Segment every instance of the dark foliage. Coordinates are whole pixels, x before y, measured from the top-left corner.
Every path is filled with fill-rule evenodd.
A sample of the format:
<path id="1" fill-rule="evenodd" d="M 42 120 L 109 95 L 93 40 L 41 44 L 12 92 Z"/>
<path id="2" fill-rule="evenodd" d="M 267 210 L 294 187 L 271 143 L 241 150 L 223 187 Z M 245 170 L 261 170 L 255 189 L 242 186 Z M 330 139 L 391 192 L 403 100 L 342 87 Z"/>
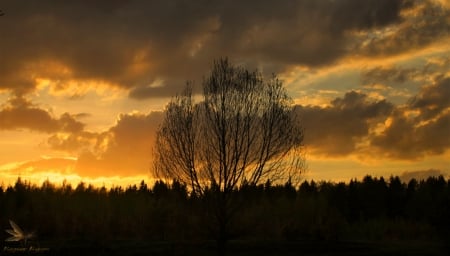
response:
<path id="1" fill-rule="evenodd" d="M 282 185 L 273 185 L 269 181 L 263 185 L 243 185 L 233 193 L 233 199 L 242 205 L 231 225 L 229 237 L 237 239 L 304 240 L 369 240 L 373 241 L 392 240 L 404 241 L 417 240 L 427 241 L 434 240 L 449 241 L 450 219 L 450 180 L 446 180 L 442 177 L 431 177 L 426 180 L 403 182 L 397 177 L 392 177 L 388 180 L 367 176 L 361 181 L 353 180 L 349 183 L 311 182 L 304 181 L 297 189 L 289 183 Z M 8 228 L 8 219 L 14 220 L 25 229 L 36 230 L 39 240 L 84 241 L 100 245 L 112 240 L 190 241 L 195 242 L 214 239 L 214 223 L 208 223 L 210 212 L 204 210 L 208 200 L 203 196 L 191 196 L 185 185 L 175 181 L 170 184 L 158 181 L 150 188 L 143 182 L 138 185 L 126 187 L 98 188 L 82 183 L 74 187 L 65 183 L 59 187 L 47 181 L 39 187 L 18 179 L 14 186 L 0 187 L 0 218 L 3 229 Z M 4 233 L 0 238 L 4 241 L 8 234 Z"/>

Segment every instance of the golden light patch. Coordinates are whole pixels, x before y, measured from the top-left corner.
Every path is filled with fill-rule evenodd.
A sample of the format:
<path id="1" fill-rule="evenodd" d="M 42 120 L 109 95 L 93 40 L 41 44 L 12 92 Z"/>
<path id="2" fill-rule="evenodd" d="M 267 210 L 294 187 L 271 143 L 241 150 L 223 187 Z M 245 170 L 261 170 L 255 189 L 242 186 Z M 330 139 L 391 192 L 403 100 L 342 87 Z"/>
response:
<path id="1" fill-rule="evenodd" d="M 398 89 L 391 89 L 389 92 L 389 96 L 395 97 L 399 97 L 408 98 L 412 97 L 414 95 L 406 88 L 402 88 Z"/>
<path id="2" fill-rule="evenodd" d="M 41 90 L 47 87 L 52 86 L 58 88 L 62 86 L 61 82 L 72 77 L 73 73 L 71 69 L 67 66 L 62 63 L 55 60 L 38 60 L 40 61 L 31 62 L 26 64 L 23 69 L 24 73 L 22 76 L 27 77 L 33 80 L 37 89 Z"/>
<path id="3" fill-rule="evenodd" d="M 302 73 L 303 75 L 304 76 L 314 71 L 311 70 L 311 69 L 305 66 L 299 65 L 295 66 L 291 66 L 286 68 L 283 72 L 279 74 L 280 79 L 286 84 L 288 85 L 293 83 L 299 79 L 299 76 L 300 78 Z"/>
<path id="4" fill-rule="evenodd" d="M 420 114 L 420 110 L 410 109 L 405 109 L 403 112 L 403 116 L 406 118 L 410 119 L 418 117 Z"/>
<path id="5" fill-rule="evenodd" d="M 404 18 L 411 17 L 415 17 L 419 16 L 420 12 L 424 10 L 426 7 L 424 2 L 422 3 L 416 2 L 414 5 L 409 8 L 403 8 L 400 13 L 400 16 Z M 441 0 L 433 0 L 432 1 L 438 2 Z"/>
<path id="6" fill-rule="evenodd" d="M 3 187 L 14 184 L 20 176 L 22 181 L 26 181 L 32 184 L 40 186 L 44 182 L 48 181 L 57 186 L 61 185 L 63 182 L 75 186 L 82 181 L 87 184 L 91 184 L 97 187 L 105 186 L 106 188 L 110 188 L 114 186 L 119 186 L 126 187 L 134 184 L 138 184 L 143 180 L 148 184 L 153 184 L 155 180 L 146 174 L 136 175 L 125 175 L 127 176 L 118 175 L 90 177 L 83 176 L 78 174 L 76 168 L 76 163 L 78 159 L 74 157 L 55 158 L 51 156 L 46 156 L 39 160 L 28 162 L 18 162 L 5 164 L 0 166 L 0 177 Z"/>
<path id="7" fill-rule="evenodd" d="M 51 85 L 52 81 L 50 79 L 40 78 L 36 78 L 35 81 L 36 84 L 36 88 L 38 91 L 43 90 Z"/>
<path id="8" fill-rule="evenodd" d="M 77 157 L 75 156 L 59 156 L 56 158 L 61 159 L 68 160 L 76 161 L 77 159 Z M 47 160 L 54 159 L 55 157 L 56 156 L 42 155 L 41 158 L 45 160 Z"/>
<path id="9" fill-rule="evenodd" d="M 432 0 L 440 4 L 444 7 L 448 9 L 450 9 L 450 1 L 448 0 Z"/>
<path id="10" fill-rule="evenodd" d="M 144 75 L 150 71 L 155 66 L 148 60 L 151 59 L 150 55 L 150 51 L 147 47 L 143 49 L 138 49 L 134 54 L 132 58 L 132 60 L 125 73 L 125 77 L 131 78 Z"/>
<path id="11" fill-rule="evenodd" d="M 31 74 L 36 78 L 41 75 L 48 76 L 58 77 L 61 78 L 65 78 L 73 76 L 73 72 L 70 67 L 66 65 L 59 61 L 55 60 L 48 59 L 44 59 L 38 61 L 32 62 L 26 65 L 26 69 L 30 71 Z"/>
<path id="12" fill-rule="evenodd" d="M 318 90 L 319 94 L 326 95 L 337 95 L 341 94 L 341 92 L 336 90 Z"/>
<path id="13" fill-rule="evenodd" d="M 36 93 L 45 92 L 53 96 L 74 98 L 81 97 L 92 91 L 98 95 L 110 97 L 119 94 L 123 95 L 123 89 L 118 93 L 116 92 L 120 85 L 101 80 L 89 79 L 78 79 L 74 78 L 74 73 L 70 67 L 61 62 L 54 60 L 50 60 L 40 60 L 26 64 L 22 72 L 22 76 L 30 78 L 34 82 L 36 89 Z M 138 52 L 137 60 L 139 61 L 142 57 L 138 57 L 143 54 Z M 139 67 L 139 69 L 148 69 Z M 133 64 L 129 67 L 133 68 Z"/>
<path id="14" fill-rule="evenodd" d="M 192 44 L 191 49 L 190 47 L 189 53 L 190 57 L 195 57 L 198 53 L 203 47 L 203 39 L 199 38 L 201 39 L 199 39 L 193 43 Z"/>
<path id="15" fill-rule="evenodd" d="M 385 129 L 389 128 L 392 124 L 393 123 L 393 119 L 392 117 L 388 117 L 385 121 L 384 123 L 384 127 Z"/>
<path id="16" fill-rule="evenodd" d="M 383 91 L 391 90 L 392 88 L 392 87 L 379 83 L 374 83 L 376 84 L 364 85 L 363 84 L 363 88 L 368 89 Z"/>
<path id="17" fill-rule="evenodd" d="M 97 141 L 96 148 L 95 148 L 98 153 L 104 152 L 109 148 L 110 144 L 114 142 L 114 134 L 110 132 L 108 132 Z"/>
<path id="18" fill-rule="evenodd" d="M 198 32 L 192 39 L 187 41 L 189 41 L 187 48 L 188 48 L 188 53 L 190 57 L 194 57 L 197 56 L 204 47 L 212 38 L 215 32 L 220 29 L 220 28 L 222 24 L 219 16 L 213 16 L 208 18 L 203 22 L 202 22 Z"/>
<path id="19" fill-rule="evenodd" d="M 10 162 L 12 163 L 7 163 L 0 165 L 0 169 L 1 173 L 2 173 L 8 170 L 16 169 L 24 163 L 25 162 Z"/>
<path id="20" fill-rule="evenodd" d="M 353 71 L 355 67 L 350 65 L 346 65 L 345 63 L 340 63 L 340 64 L 319 69 L 313 70 L 299 66 L 294 68 L 290 71 L 290 75 L 288 76 L 292 82 L 290 83 L 296 83 L 302 87 L 306 87 L 309 85 L 333 75 L 333 76 L 337 76 L 341 74 L 346 73 L 350 71 Z M 295 78 L 295 72 L 297 73 Z"/>
<path id="21" fill-rule="evenodd" d="M 437 114 L 432 118 L 427 120 L 423 120 L 421 121 L 417 124 L 416 125 L 417 128 L 425 126 L 437 121 L 444 116 L 448 115 L 450 112 L 450 108 L 447 108 L 441 111 L 441 112 Z M 433 110 L 437 108 L 439 106 L 435 105 L 427 106 L 428 110 Z"/>
<path id="22" fill-rule="evenodd" d="M 360 55 L 349 55 L 341 59 L 341 61 L 335 66 L 339 66 L 342 69 L 359 69 L 363 68 L 376 67 L 395 66 L 401 63 L 408 63 L 416 59 L 427 59 L 438 56 L 448 56 L 450 52 L 448 45 L 450 45 L 450 37 L 445 38 L 441 38 L 430 44 L 425 47 L 420 48 L 415 48 L 408 51 L 403 51 L 396 54 L 392 54 L 388 55 L 380 54 L 376 56 L 368 55 L 370 56 Z"/>
<path id="23" fill-rule="evenodd" d="M 330 106 L 330 101 L 335 98 L 335 97 L 328 95 L 329 96 L 319 95 L 321 94 L 309 95 L 303 94 L 295 99 L 294 98 L 294 103 L 299 105 L 308 106 L 308 105 L 313 106 L 317 106 L 323 108 Z"/>
<path id="24" fill-rule="evenodd" d="M 155 79 L 149 86 L 151 88 L 159 88 L 164 86 L 164 80 L 159 78 Z"/>
<path id="25" fill-rule="evenodd" d="M 388 118 L 370 126 L 369 129 L 369 134 L 372 136 L 376 136 L 381 134 L 388 128 L 392 125 L 392 121 L 393 121 L 392 117 L 388 117 Z"/>
<path id="26" fill-rule="evenodd" d="M 110 92 L 114 92 L 113 88 L 118 86 L 104 81 L 94 80 L 84 80 L 68 79 L 63 81 L 49 80 L 51 81 L 49 89 L 49 94 L 52 96 L 70 98 L 77 98 L 82 97 L 92 91 L 93 92 L 100 96 L 104 95 L 108 95 L 110 97 L 115 94 Z"/>
<path id="27" fill-rule="evenodd" d="M 386 99 L 386 97 L 379 92 L 377 91 L 370 91 L 368 92 L 364 92 L 364 94 L 366 94 L 368 98 L 372 100 L 379 101 Z"/>
<path id="28" fill-rule="evenodd" d="M 143 181 L 150 186 L 157 180 L 144 175 L 130 176 L 123 177 L 119 176 L 106 177 L 90 178 L 82 177 L 76 174 L 65 174 L 55 171 L 46 171 L 48 172 L 29 173 L 25 173 L 17 175 L 0 173 L 1 184 L 4 188 L 8 186 L 13 186 L 19 177 L 23 181 L 25 181 L 33 185 L 40 186 L 45 182 L 49 182 L 57 187 L 64 185 L 71 185 L 74 189 L 81 181 L 87 185 L 92 185 L 97 188 L 102 187 L 109 189 L 113 187 L 119 187 L 125 188 L 132 185 L 139 185 L 140 182 Z"/>
<path id="29" fill-rule="evenodd" d="M 15 163 L 19 164 L 25 161 L 38 158 L 42 154 L 46 152 L 41 146 L 40 142 L 41 143 L 47 139 L 48 135 L 40 133 L 33 133 L 25 130 L 21 130 L 5 131 L 5 130 L 0 132 L 0 171 L 4 169 L 4 165 L 8 165 L 10 163 Z"/>

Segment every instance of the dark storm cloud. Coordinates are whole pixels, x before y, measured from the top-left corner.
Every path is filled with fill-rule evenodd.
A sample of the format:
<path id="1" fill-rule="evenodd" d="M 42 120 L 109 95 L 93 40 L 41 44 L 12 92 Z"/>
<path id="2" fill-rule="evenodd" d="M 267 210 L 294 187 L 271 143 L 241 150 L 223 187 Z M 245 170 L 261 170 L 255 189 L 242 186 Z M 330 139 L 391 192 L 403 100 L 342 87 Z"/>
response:
<path id="1" fill-rule="evenodd" d="M 426 64 L 421 67 L 417 67 L 407 68 L 396 66 L 378 66 L 371 68 L 367 69 L 363 69 L 361 73 L 361 82 L 363 85 L 378 84 L 400 84 L 413 81 L 417 81 L 426 82 L 430 80 L 438 79 L 442 79 L 443 74 L 445 74 L 450 67 L 450 56 L 444 56 L 442 57 L 436 58 L 428 60 Z"/>
<path id="2" fill-rule="evenodd" d="M 297 106 L 297 110 L 302 119 L 302 121 L 305 131 L 305 145 L 311 148 L 312 152 L 316 154 L 334 156 L 343 156 L 358 152 L 357 146 L 369 133 L 370 128 L 386 118 L 394 108 L 392 104 L 384 100 L 378 101 L 373 101 L 369 99 L 367 95 L 352 91 L 348 93 L 342 98 L 338 98 L 332 101 L 330 106 L 325 108 L 310 106 Z"/>
<path id="3" fill-rule="evenodd" d="M 348 44 L 352 39 L 351 31 L 365 31 L 403 22 L 401 11 L 412 6 L 405 0 L 343 0 L 253 1 L 227 1 L 223 0 L 209 1 L 99 1 L 23 1 L 9 0 L 1 4 L 7 14 L 0 21 L 1 41 L 0 88 L 12 90 L 18 95 L 34 90 L 36 77 L 44 77 L 57 80 L 62 84 L 68 79 L 105 81 L 130 90 L 130 96 L 136 98 L 172 96 L 186 80 L 199 80 L 214 58 L 228 55 L 232 60 L 266 65 L 278 73 L 290 65 L 324 65 L 333 63 L 341 57 L 354 53 Z M 158 79 L 164 80 L 163 89 L 150 85 Z M 47 67 L 50 62 L 54 68 Z"/>
<path id="4" fill-rule="evenodd" d="M 424 87 L 418 95 L 411 99 L 410 104 L 411 108 L 414 109 L 420 110 L 421 114 L 420 116 L 422 120 L 427 120 L 434 117 L 439 114 L 446 109 L 450 107 L 450 77 L 446 77 L 448 78 L 443 78 L 437 81 L 433 84 L 429 86 Z"/>
<path id="5" fill-rule="evenodd" d="M 428 1 L 414 1 L 417 8 L 416 9 L 413 15 L 408 16 L 398 27 L 393 27 L 388 33 L 381 36 L 373 35 L 362 44 L 355 49 L 362 54 L 367 55 L 388 55 L 401 53 L 407 51 L 420 49 L 423 46 L 438 42 L 444 38 L 448 38 L 450 34 L 450 21 L 448 18 L 450 15 L 450 10 L 446 7 L 439 4 L 435 1 Z"/>
<path id="6" fill-rule="evenodd" d="M 377 136 L 372 139 L 372 146 L 380 148 L 379 154 L 389 158 L 412 159 L 420 158 L 426 155 L 438 155 L 443 153 L 450 148 L 450 137 L 448 136 L 450 129 L 450 112 L 441 116 L 436 120 L 429 121 L 428 123 L 422 125 L 421 126 L 417 119 L 406 117 L 402 111 L 397 111 L 392 117 L 392 123 L 382 134 Z"/>
<path id="7" fill-rule="evenodd" d="M 28 129 L 34 131 L 49 133 L 58 132 L 67 132 L 72 133 L 81 131 L 84 127 L 84 124 L 80 122 L 72 115 L 68 113 L 64 113 L 58 118 L 53 117 L 53 115 L 46 110 L 40 108 L 34 105 L 26 99 L 21 97 L 20 97 L 10 99 L 8 103 L 2 106 L 0 110 L 0 130 L 7 130 Z"/>
<path id="8" fill-rule="evenodd" d="M 410 81 L 419 75 L 419 70 L 412 68 L 404 68 L 404 69 L 393 67 L 385 67 L 380 66 L 366 70 L 363 70 L 361 77 L 361 82 L 364 84 L 388 83 L 402 83 Z"/>
<path id="9" fill-rule="evenodd" d="M 426 155 L 437 155 L 443 153 L 450 148 L 450 138 L 449 134 L 450 128 L 450 78 L 443 78 L 433 84 L 423 87 L 417 96 L 413 97 L 406 106 L 398 108 L 391 117 L 391 124 L 383 133 L 377 136 L 372 139 L 372 145 L 379 148 L 381 153 L 389 157 L 394 158 L 414 159 L 422 157 Z M 417 113 L 408 114 L 413 110 Z"/>
<path id="10" fill-rule="evenodd" d="M 220 15 L 223 26 L 221 33 L 221 41 L 232 46 L 231 51 L 238 51 L 239 56 L 257 57 L 261 60 L 278 62 L 282 65 L 296 64 L 313 65 L 320 65 L 333 62 L 338 58 L 348 53 L 346 47 L 346 37 L 344 33 L 355 30 L 363 30 L 394 23 L 400 20 L 399 12 L 403 6 L 403 1 L 356 1 L 352 0 L 332 1 L 325 0 L 323 1 L 280 1 L 275 3 L 271 1 L 254 2 L 248 1 L 244 4 L 228 1 Z"/>

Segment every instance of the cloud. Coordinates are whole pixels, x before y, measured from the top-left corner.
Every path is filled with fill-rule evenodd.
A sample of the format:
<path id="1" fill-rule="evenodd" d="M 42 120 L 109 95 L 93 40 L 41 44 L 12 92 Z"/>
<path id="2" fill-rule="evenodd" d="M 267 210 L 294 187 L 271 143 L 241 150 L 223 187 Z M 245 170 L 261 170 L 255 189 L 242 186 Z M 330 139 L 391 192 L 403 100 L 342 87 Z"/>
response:
<path id="1" fill-rule="evenodd" d="M 142 114 L 122 114 L 116 124 L 107 131 L 96 135 L 95 140 L 90 133 L 87 137 L 79 136 L 70 137 L 58 144 L 70 149 L 79 147 L 89 139 L 92 146 L 90 150 L 81 150 L 79 154 L 75 169 L 75 172 L 81 176 L 89 177 L 106 176 L 124 176 L 150 174 L 152 159 L 152 150 L 157 130 L 163 118 L 163 112 L 152 112 L 146 115 Z"/>
<path id="2" fill-rule="evenodd" d="M 42 172 L 45 166 L 66 169 L 61 167 L 65 164 L 74 172 L 84 177 L 115 176 L 122 176 L 150 174 L 152 149 L 157 129 L 163 118 L 163 112 L 152 112 L 148 114 L 120 114 L 116 124 L 104 132 L 93 132 L 86 130 L 85 124 L 77 120 L 87 115 L 86 113 L 76 114 L 63 113 L 59 118 L 54 117 L 51 112 L 38 107 L 23 97 L 13 97 L 0 108 L 0 130 L 12 130 L 25 129 L 50 134 L 47 140 L 39 146 L 54 152 L 60 152 L 73 156 L 77 160 L 72 159 L 52 160 L 45 159 L 37 161 L 30 161 L 19 166 L 16 170 L 28 170 L 32 172 Z"/>
<path id="3" fill-rule="evenodd" d="M 75 119 L 77 117 L 65 112 L 58 118 L 53 117 L 47 110 L 44 110 L 34 105 L 29 101 L 22 97 L 13 97 L 0 109 L 0 130 L 7 130 L 28 129 L 34 131 L 49 133 L 58 132 L 66 132 L 71 133 L 78 132 L 84 129 L 84 124 Z"/>
<path id="4" fill-rule="evenodd" d="M 301 117 L 303 126 L 305 130 L 305 144 L 314 154 L 332 156 L 343 156 L 358 152 L 358 146 L 369 133 L 371 128 L 379 122 L 383 122 L 394 108 L 392 104 L 384 100 L 380 100 L 374 101 L 369 99 L 367 95 L 353 91 L 345 94 L 344 98 L 337 98 L 332 101 L 330 106 L 324 108 L 313 106 L 297 106 L 296 109 Z"/>
<path id="5" fill-rule="evenodd" d="M 448 18 L 450 14 L 450 10 L 447 6 L 443 5 L 438 2 L 430 0 L 421 1 L 415 0 L 412 9 L 403 12 L 402 17 L 402 21 L 398 26 L 392 27 L 387 26 L 368 34 L 368 36 L 364 35 L 364 40 L 354 49 L 362 54 L 368 56 L 384 56 L 393 55 L 423 48 L 428 45 L 437 43 L 449 38 L 450 32 L 450 21 Z"/>
<path id="6" fill-rule="evenodd" d="M 432 118 L 441 113 L 445 110 L 450 107 L 450 77 L 445 77 L 447 78 L 442 78 L 433 84 L 424 87 L 418 95 L 411 99 L 410 104 L 411 108 L 419 110 L 421 114 L 420 117 L 425 120 Z"/>
<path id="7" fill-rule="evenodd" d="M 364 84 L 392 83 L 404 83 L 411 80 L 415 79 L 419 75 L 419 71 L 414 68 L 403 68 L 405 69 L 394 67 L 389 67 L 377 66 L 377 67 L 369 69 L 363 71 L 361 75 L 361 82 Z"/>
<path id="8" fill-rule="evenodd" d="M 293 65 L 321 66 L 335 63 L 345 56 L 360 54 L 375 54 L 382 51 L 374 46 L 388 48 L 396 38 L 379 40 L 364 48 L 356 39 L 363 38 L 371 31 L 411 22 L 413 27 L 418 21 L 406 19 L 401 14 L 413 6 L 408 0 L 349 0 L 331 1 L 327 0 L 269 1 L 180 1 L 81 1 L 57 2 L 45 0 L 25 5 L 12 0 L 2 2 L 4 10 L 9 13 L 0 22 L 2 58 L 0 65 L 0 89 L 8 90 L 20 95 L 35 90 L 37 78 L 50 80 L 53 86 L 64 87 L 67 81 L 98 81 L 130 91 L 130 97 L 138 99 L 171 96 L 183 86 L 185 80 L 199 80 L 214 58 L 228 56 L 235 61 L 266 68 L 267 72 L 282 72 Z M 435 28 L 429 37 L 439 34 L 445 20 L 440 19 L 438 24 L 433 20 L 420 19 L 426 24 L 417 28 L 421 36 L 430 28 Z M 155 81 L 164 81 L 161 88 L 154 86 Z M 403 46 L 394 48 L 401 51 L 411 48 Z M 416 41 L 414 45 L 422 45 L 429 41 Z"/>
<path id="9" fill-rule="evenodd" d="M 54 134 L 47 139 L 47 143 L 50 148 L 54 150 L 66 152 L 71 153 L 77 153 L 90 150 L 97 142 L 97 141 L 102 140 L 102 134 L 94 133 L 86 131 L 80 131 L 73 133 L 68 134 L 66 133 L 58 133 Z"/>
<path id="10" fill-rule="evenodd" d="M 19 164 L 13 168 L 6 171 L 11 174 L 17 175 L 17 173 L 25 175 L 35 173 L 51 172 L 66 173 L 71 173 L 75 166 L 76 160 L 68 158 L 40 158 L 42 159 L 29 161 Z"/>
<path id="11" fill-rule="evenodd" d="M 438 71 L 423 72 L 430 66 L 426 65 L 424 69 L 378 69 L 370 73 L 370 77 L 378 76 L 377 72 L 385 75 L 385 80 L 398 80 L 399 74 L 404 72 L 405 76 L 410 78 L 400 78 L 409 81 L 411 76 L 419 76 L 422 84 L 419 91 L 402 105 L 395 105 L 384 99 L 370 97 L 366 94 L 354 91 L 346 93 L 344 97 L 333 99 L 327 107 L 311 106 L 304 106 L 298 105 L 296 108 L 302 119 L 305 130 L 305 143 L 309 148 L 312 154 L 337 157 L 354 155 L 366 158 L 370 155 L 377 158 L 411 160 L 417 160 L 427 156 L 441 155 L 450 149 L 450 137 L 448 136 L 450 129 L 450 78 Z"/>
<path id="12" fill-rule="evenodd" d="M 412 98 L 406 106 L 402 107 L 398 107 L 389 120 L 388 126 L 383 132 L 372 139 L 372 145 L 379 148 L 379 153 L 391 158 L 414 159 L 420 158 L 429 155 L 438 155 L 443 153 L 450 148 L 450 137 L 448 136 L 450 129 L 450 89 L 450 78 L 443 78 L 431 85 L 423 86 L 418 95 Z"/>
<path id="13" fill-rule="evenodd" d="M 432 81 L 436 79 L 442 79 L 442 77 L 450 67 L 450 56 L 442 56 L 440 57 L 430 58 L 420 67 L 416 67 L 386 66 L 378 66 L 361 70 L 361 83 L 364 85 L 375 85 L 386 84 L 391 86 L 396 85 L 413 82 L 420 82 L 422 83 Z"/>
<path id="14" fill-rule="evenodd" d="M 443 78 L 434 84 L 426 86 L 404 106 L 396 106 L 384 99 L 375 99 L 361 92 L 351 91 L 330 101 L 327 107 L 295 105 L 295 110 L 300 116 L 305 132 L 305 143 L 310 154 L 317 156 L 344 157 L 352 155 L 380 159 L 397 159 L 415 160 L 428 155 L 440 155 L 450 149 L 450 139 L 447 134 L 450 129 L 450 107 L 446 98 L 447 80 Z M 51 148 L 74 156 L 69 165 L 72 172 L 83 177 L 121 177 L 137 175 L 150 175 L 152 163 L 152 150 L 158 128 L 164 117 L 164 112 L 151 112 L 147 114 L 133 113 L 120 115 L 115 125 L 105 131 L 96 133 L 87 131 L 80 127 L 76 129 L 68 129 L 58 123 L 71 124 L 62 117 L 58 119 L 50 118 L 54 124 L 42 130 L 52 132 L 46 143 Z M 24 169 L 35 170 L 42 170 L 37 167 L 33 167 L 35 163 L 31 163 Z M 427 110 L 438 107 L 441 111 L 431 115 Z M 30 102 L 24 102 L 25 109 L 33 108 Z M 20 103 L 8 103 L 17 108 Z M 444 97 L 435 99 L 438 95 Z M 430 107 L 429 102 L 434 102 Z M 71 116 L 67 114 L 69 121 Z"/>
<path id="15" fill-rule="evenodd" d="M 444 153 L 450 146 L 450 140 L 447 135 L 450 128 L 450 115 L 445 115 L 435 121 L 431 121 L 421 125 L 416 119 L 406 116 L 403 111 L 397 111 L 391 117 L 389 125 L 383 133 L 375 137 L 371 140 L 372 146 L 379 147 L 379 154 L 389 158 L 406 159 L 415 159 L 420 158 L 426 155 L 436 155 Z"/>
<path id="16" fill-rule="evenodd" d="M 325 107 L 296 105 L 295 110 L 300 115 L 305 134 L 305 143 L 310 154 L 318 156 L 343 157 L 353 155 L 379 159 L 401 159 L 414 160 L 427 155 L 436 155 L 443 154 L 450 146 L 450 141 L 446 135 L 450 129 L 450 111 L 441 113 L 431 120 L 423 121 L 415 111 L 413 101 L 407 106 L 396 106 L 384 99 L 374 99 L 363 93 L 354 91 L 349 91 L 342 97 L 338 97 L 333 100 Z M 78 175 L 91 177 L 106 176 L 120 176 L 150 174 L 152 163 L 151 153 L 157 130 L 164 117 L 164 112 L 151 112 L 147 114 L 122 114 L 115 125 L 106 131 L 99 133 L 80 133 L 65 137 L 51 137 L 48 142 L 56 149 L 77 152 L 78 158 L 75 169 Z M 417 95 L 422 95 L 421 99 L 428 95 L 425 89 Z"/>
<path id="17" fill-rule="evenodd" d="M 407 171 L 403 172 L 400 176 L 400 179 L 404 181 L 404 182 L 408 182 L 412 179 L 421 180 L 425 180 L 429 177 L 437 177 L 441 175 L 445 177 L 447 177 L 449 172 L 445 172 L 441 170 L 435 169 L 429 169 L 427 170 Z"/>
<path id="18" fill-rule="evenodd" d="M 400 159 L 416 159 L 421 158 L 427 155 L 438 155 L 443 153 L 450 148 L 450 139 L 447 132 L 450 130 L 450 112 L 441 116 L 436 120 L 429 121 L 423 124 L 422 124 L 415 119 L 404 115 L 401 111 L 397 111 L 390 119 L 390 124 L 383 133 L 373 138 L 371 142 L 373 147 L 378 147 L 378 155 L 386 157 Z"/>

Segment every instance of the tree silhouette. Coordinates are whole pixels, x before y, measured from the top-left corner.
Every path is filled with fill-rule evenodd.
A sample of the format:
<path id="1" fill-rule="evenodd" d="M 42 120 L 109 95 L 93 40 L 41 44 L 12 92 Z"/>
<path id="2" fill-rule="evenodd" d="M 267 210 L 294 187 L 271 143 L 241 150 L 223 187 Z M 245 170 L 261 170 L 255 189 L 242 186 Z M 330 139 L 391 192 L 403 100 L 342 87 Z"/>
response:
<path id="1" fill-rule="evenodd" d="M 303 169 L 303 160 L 301 152 L 303 137 L 303 132 L 299 121 L 292 110 L 292 103 L 282 85 L 275 75 L 269 79 L 264 79 L 261 73 L 257 71 L 251 72 L 241 67 L 231 65 L 226 58 L 214 62 L 210 76 L 203 81 L 203 101 L 194 104 L 192 92 L 192 85 L 188 83 L 183 93 L 177 96 L 167 105 L 165 119 L 157 134 L 155 157 L 155 170 L 158 177 L 169 179 L 176 179 L 189 186 L 193 194 L 202 195 L 206 198 L 217 228 L 217 240 L 221 253 L 228 238 L 228 226 L 236 211 L 240 206 L 233 198 L 233 191 L 242 186 L 256 184 L 262 181 L 297 181 Z"/>
<path id="2" fill-rule="evenodd" d="M 406 182 L 396 177 L 385 179 L 381 177 L 365 177 L 364 180 L 353 180 L 349 183 L 318 182 L 306 181 L 296 188 L 289 184 L 273 184 L 266 182 L 255 185 L 244 185 L 233 191 L 233 198 L 244 201 L 246 206 L 239 209 L 239 216 L 230 223 L 231 235 L 240 237 L 229 251 L 241 253 L 247 241 L 259 241 L 257 250 L 261 252 L 266 245 L 273 249 L 271 242 L 278 241 L 300 242 L 296 248 L 301 248 L 305 241 L 317 242 L 366 241 L 377 246 L 377 252 L 381 241 L 392 241 L 405 243 L 411 252 L 415 252 L 415 246 L 426 246 L 424 254 L 448 256 L 448 252 L 437 254 L 441 250 L 449 249 L 450 233 L 450 180 L 443 177 L 432 177 L 425 180 L 412 180 Z M 82 248 L 87 248 L 85 255 L 98 255 L 109 251 L 113 255 L 130 255 L 129 248 L 136 248 L 136 241 L 144 242 L 135 254 L 164 255 L 210 255 L 212 248 L 208 245 L 212 235 L 203 228 L 210 213 L 204 210 L 210 202 L 204 198 L 212 195 L 199 196 L 192 194 L 180 181 L 162 181 L 149 185 L 142 183 L 125 187 L 100 188 L 84 183 L 72 186 L 65 181 L 61 186 L 45 181 L 40 186 L 18 179 L 16 183 L 8 186 L 0 185 L 0 225 L 5 229 L 10 229 L 9 219 L 36 232 L 36 243 L 44 247 L 56 248 L 55 255 L 79 255 Z M 276 246 L 276 255 L 295 253 L 281 250 L 291 249 Z M 373 213 L 373 203 L 367 204 L 369 199 L 384 210 Z M 2 230 L 0 237 L 1 242 L 9 238 L 8 233 Z M 12 243 L 8 246 L 24 246 L 19 243 Z M 246 254 L 257 255 L 245 249 Z M 372 187 L 377 193 L 369 192 Z"/>

